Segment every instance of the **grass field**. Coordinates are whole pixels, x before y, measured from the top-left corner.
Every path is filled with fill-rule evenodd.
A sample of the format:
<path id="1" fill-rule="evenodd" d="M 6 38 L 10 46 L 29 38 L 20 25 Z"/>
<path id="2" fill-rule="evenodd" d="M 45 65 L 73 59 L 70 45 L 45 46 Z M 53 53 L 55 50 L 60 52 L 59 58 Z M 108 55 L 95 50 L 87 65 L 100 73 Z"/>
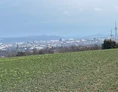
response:
<path id="1" fill-rule="evenodd" d="M 10 58 L 0 59 L 0 92 L 51 92 L 49 91 L 56 92 L 118 92 L 118 49 L 113 49 L 115 50 L 107 50 L 90 51 L 71 53 L 58 54 L 46 55 L 42 55 L 30 56 L 22 57 Z"/>

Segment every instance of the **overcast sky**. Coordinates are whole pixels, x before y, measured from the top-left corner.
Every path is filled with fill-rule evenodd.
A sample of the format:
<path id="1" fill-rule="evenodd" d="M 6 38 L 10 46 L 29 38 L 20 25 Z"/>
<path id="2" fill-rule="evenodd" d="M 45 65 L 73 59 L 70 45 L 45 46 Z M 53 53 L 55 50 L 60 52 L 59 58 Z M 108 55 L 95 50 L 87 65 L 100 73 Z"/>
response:
<path id="1" fill-rule="evenodd" d="M 22 36 L 41 35 L 49 35 L 68 36 L 83 36 L 97 34 L 99 33 L 104 34 L 110 34 L 110 30 L 114 28 L 114 22 L 117 21 L 118 23 L 118 0 L 0 0 L 0 36 L 5 37 L 10 36 Z"/>

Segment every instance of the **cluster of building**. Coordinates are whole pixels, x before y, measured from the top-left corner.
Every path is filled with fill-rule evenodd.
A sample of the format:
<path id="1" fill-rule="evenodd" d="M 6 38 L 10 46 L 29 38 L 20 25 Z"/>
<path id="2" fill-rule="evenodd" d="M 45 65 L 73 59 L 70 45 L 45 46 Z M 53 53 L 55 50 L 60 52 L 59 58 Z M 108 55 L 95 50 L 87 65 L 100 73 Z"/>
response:
<path id="1" fill-rule="evenodd" d="M 61 47 L 76 46 L 84 46 L 98 44 L 96 45 L 101 45 L 102 44 L 104 39 L 99 39 L 93 38 L 95 39 L 77 39 L 79 40 L 75 39 L 70 39 L 66 40 L 62 39 L 57 40 L 45 41 L 40 41 L 26 42 L 18 42 L 11 44 L 6 44 L 0 43 L 0 51 L 11 51 L 15 50 L 18 51 L 16 50 L 23 51 L 27 50 L 32 51 L 34 49 L 39 49 L 37 50 L 48 48 L 57 47 Z"/>

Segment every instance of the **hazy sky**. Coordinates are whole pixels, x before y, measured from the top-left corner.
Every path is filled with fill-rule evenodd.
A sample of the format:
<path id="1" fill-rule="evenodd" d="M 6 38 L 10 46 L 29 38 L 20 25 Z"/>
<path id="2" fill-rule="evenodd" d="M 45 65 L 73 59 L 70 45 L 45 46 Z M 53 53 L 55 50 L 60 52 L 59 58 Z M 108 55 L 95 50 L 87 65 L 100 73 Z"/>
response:
<path id="1" fill-rule="evenodd" d="M 118 0 L 0 0 L 0 36 L 4 37 L 9 36 L 22 36 L 41 35 L 50 35 L 69 36 L 83 36 L 95 34 L 99 33 L 104 34 L 110 34 L 110 30 L 114 28 L 114 22 L 117 21 L 118 23 Z"/>

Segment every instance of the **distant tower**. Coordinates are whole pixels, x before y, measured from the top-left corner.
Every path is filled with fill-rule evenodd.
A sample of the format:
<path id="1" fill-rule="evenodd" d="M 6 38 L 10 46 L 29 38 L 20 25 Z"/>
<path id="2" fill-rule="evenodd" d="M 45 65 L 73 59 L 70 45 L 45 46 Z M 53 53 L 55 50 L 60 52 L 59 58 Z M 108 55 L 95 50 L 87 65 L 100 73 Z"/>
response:
<path id="1" fill-rule="evenodd" d="M 59 40 L 61 43 L 62 39 L 62 38 L 60 38 Z"/>
<path id="2" fill-rule="evenodd" d="M 35 44 L 35 41 L 33 39 L 33 44 Z"/>
<path id="3" fill-rule="evenodd" d="M 117 38 L 117 28 L 118 30 L 117 26 L 116 21 L 115 24 L 115 41 Z"/>

